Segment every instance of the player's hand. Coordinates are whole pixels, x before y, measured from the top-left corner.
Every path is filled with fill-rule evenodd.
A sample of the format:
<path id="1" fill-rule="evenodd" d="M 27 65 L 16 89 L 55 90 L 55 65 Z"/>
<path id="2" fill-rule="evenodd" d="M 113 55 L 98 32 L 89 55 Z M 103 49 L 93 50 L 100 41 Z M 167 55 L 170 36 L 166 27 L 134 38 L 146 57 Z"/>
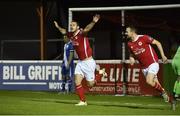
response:
<path id="1" fill-rule="evenodd" d="M 135 59 L 133 57 L 129 57 L 130 65 L 134 65 L 135 61 Z"/>
<path id="2" fill-rule="evenodd" d="M 67 71 L 68 69 L 69 71 L 69 63 L 68 63 L 65 65 Z"/>
<path id="3" fill-rule="evenodd" d="M 55 27 L 58 28 L 59 28 L 59 26 L 57 22 L 58 21 L 54 21 Z"/>
<path id="4" fill-rule="evenodd" d="M 65 66 L 68 71 L 69 68 L 69 64 L 68 64 Z"/>
<path id="5" fill-rule="evenodd" d="M 93 16 L 93 22 L 96 22 L 94 23 L 98 22 L 99 18 L 100 20 L 100 16 L 101 15 L 97 14 Z"/>
<path id="6" fill-rule="evenodd" d="M 166 56 L 163 56 L 162 59 L 163 63 L 166 63 L 164 64 L 168 63 L 168 60 Z"/>
<path id="7" fill-rule="evenodd" d="M 99 70 L 99 74 L 101 74 L 105 77 L 107 77 L 107 74 L 104 67 L 103 69 L 101 69 Z"/>

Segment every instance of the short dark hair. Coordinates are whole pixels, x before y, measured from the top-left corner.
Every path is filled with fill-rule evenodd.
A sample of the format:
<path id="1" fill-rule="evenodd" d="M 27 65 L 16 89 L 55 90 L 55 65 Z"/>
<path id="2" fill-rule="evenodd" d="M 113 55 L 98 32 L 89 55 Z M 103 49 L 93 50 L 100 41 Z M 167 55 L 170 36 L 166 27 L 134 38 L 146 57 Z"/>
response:
<path id="1" fill-rule="evenodd" d="M 137 28 L 133 25 L 129 25 L 125 27 L 128 28 L 129 28 L 136 33 L 137 33 Z"/>
<path id="2" fill-rule="evenodd" d="M 70 21 L 73 22 L 74 22 L 78 25 L 76 26 L 79 26 L 79 22 L 75 20 Z"/>

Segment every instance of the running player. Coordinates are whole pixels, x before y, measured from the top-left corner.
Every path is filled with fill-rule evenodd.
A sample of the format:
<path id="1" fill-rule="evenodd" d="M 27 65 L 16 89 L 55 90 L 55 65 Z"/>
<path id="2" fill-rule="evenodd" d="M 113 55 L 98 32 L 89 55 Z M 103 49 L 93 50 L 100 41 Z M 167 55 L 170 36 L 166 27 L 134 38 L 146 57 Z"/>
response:
<path id="1" fill-rule="evenodd" d="M 161 85 L 158 80 L 157 75 L 157 74 L 159 70 L 158 57 L 155 51 L 151 46 L 151 44 L 153 44 L 157 46 L 162 58 L 162 61 L 165 63 L 167 63 L 167 58 L 164 54 L 164 52 L 161 43 L 155 39 L 147 35 L 138 35 L 137 32 L 136 28 L 132 26 L 128 26 L 126 29 L 126 34 L 129 39 L 130 37 L 130 41 L 128 43 L 128 47 L 130 51 L 130 58 L 129 56 L 130 63 L 132 66 L 135 62 L 135 58 L 139 61 L 142 67 L 142 71 L 146 79 L 146 82 L 155 89 L 159 91 L 162 95 L 165 101 L 165 102 L 169 102 L 171 103 L 172 101 L 168 95 L 165 90 Z"/>

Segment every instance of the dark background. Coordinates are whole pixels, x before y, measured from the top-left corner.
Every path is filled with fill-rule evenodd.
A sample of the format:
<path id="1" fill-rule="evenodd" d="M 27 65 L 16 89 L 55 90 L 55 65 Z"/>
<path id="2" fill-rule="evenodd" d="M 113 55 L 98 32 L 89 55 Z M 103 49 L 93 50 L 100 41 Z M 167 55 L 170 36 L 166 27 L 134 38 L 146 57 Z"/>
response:
<path id="1" fill-rule="evenodd" d="M 8 1 L 0 1 L 0 33 L 1 49 L 0 53 L 1 60 L 40 60 L 40 34 L 39 27 L 40 23 L 38 14 L 37 9 L 42 1 L 38 0 L 20 0 Z M 55 58 L 60 55 L 60 59 L 62 58 L 63 48 L 63 42 L 59 41 L 62 37 L 62 36 L 57 30 L 54 26 L 53 21 L 57 20 L 61 26 L 67 28 L 68 24 L 68 8 L 75 7 L 99 7 L 122 6 L 128 6 L 149 5 L 172 4 L 178 4 L 180 1 L 172 1 L 157 0 L 153 1 L 143 0 L 113 0 L 109 1 L 99 0 L 45 0 L 43 1 L 46 12 L 47 10 L 45 23 L 46 27 L 46 36 L 48 40 L 47 44 L 47 60 L 51 60 Z M 168 58 L 172 58 L 175 51 L 176 51 L 176 47 L 180 39 L 180 8 L 174 8 L 172 9 L 166 9 L 144 10 L 125 11 L 125 23 L 135 25 L 138 29 L 140 34 L 147 34 L 158 40 L 162 43 L 165 52 Z M 122 47 L 121 45 L 123 41 L 121 33 L 123 29 L 122 30 L 121 23 L 121 11 L 105 11 L 101 12 L 73 12 L 73 18 L 79 22 L 81 27 L 85 27 L 92 19 L 93 15 L 97 13 L 101 15 L 101 20 L 99 21 L 88 35 L 88 36 L 94 40 L 93 42 L 91 39 L 91 43 L 94 48 L 94 57 L 97 59 L 122 59 Z M 57 41 L 51 42 L 49 40 L 53 40 L 57 38 Z M 27 41 L 21 42 L 16 40 L 25 40 Z M 126 57 L 128 57 L 127 48 L 126 50 Z M 31 42 L 26 40 L 32 40 Z"/>

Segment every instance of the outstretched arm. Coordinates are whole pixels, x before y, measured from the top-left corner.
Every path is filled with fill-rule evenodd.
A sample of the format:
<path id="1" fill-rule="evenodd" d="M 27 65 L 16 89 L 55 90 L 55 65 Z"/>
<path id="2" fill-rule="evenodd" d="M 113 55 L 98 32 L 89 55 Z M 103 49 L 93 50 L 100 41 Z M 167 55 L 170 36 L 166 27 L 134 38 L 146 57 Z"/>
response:
<path id="1" fill-rule="evenodd" d="M 57 21 L 54 21 L 55 26 L 62 34 L 66 34 L 66 29 L 63 28 L 58 25 Z"/>
<path id="2" fill-rule="evenodd" d="M 84 29 L 83 32 L 85 33 L 89 32 L 94 26 L 96 22 L 97 24 L 98 20 L 99 22 L 100 16 L 101 15 L 97 14 L 94 16 L 93 17 L 92 23 L 91 21 Z"/>
<path id="3" fill-rule="evenodd" d="M 160 42 L 154 39 L 152 43 L 153 44 L 155 44 L 158 48 L 158 49 L 160 52 L 162 59 L 164 63 L 167 63 L 167 57 L 165 56 L 164 51 Z"/>

